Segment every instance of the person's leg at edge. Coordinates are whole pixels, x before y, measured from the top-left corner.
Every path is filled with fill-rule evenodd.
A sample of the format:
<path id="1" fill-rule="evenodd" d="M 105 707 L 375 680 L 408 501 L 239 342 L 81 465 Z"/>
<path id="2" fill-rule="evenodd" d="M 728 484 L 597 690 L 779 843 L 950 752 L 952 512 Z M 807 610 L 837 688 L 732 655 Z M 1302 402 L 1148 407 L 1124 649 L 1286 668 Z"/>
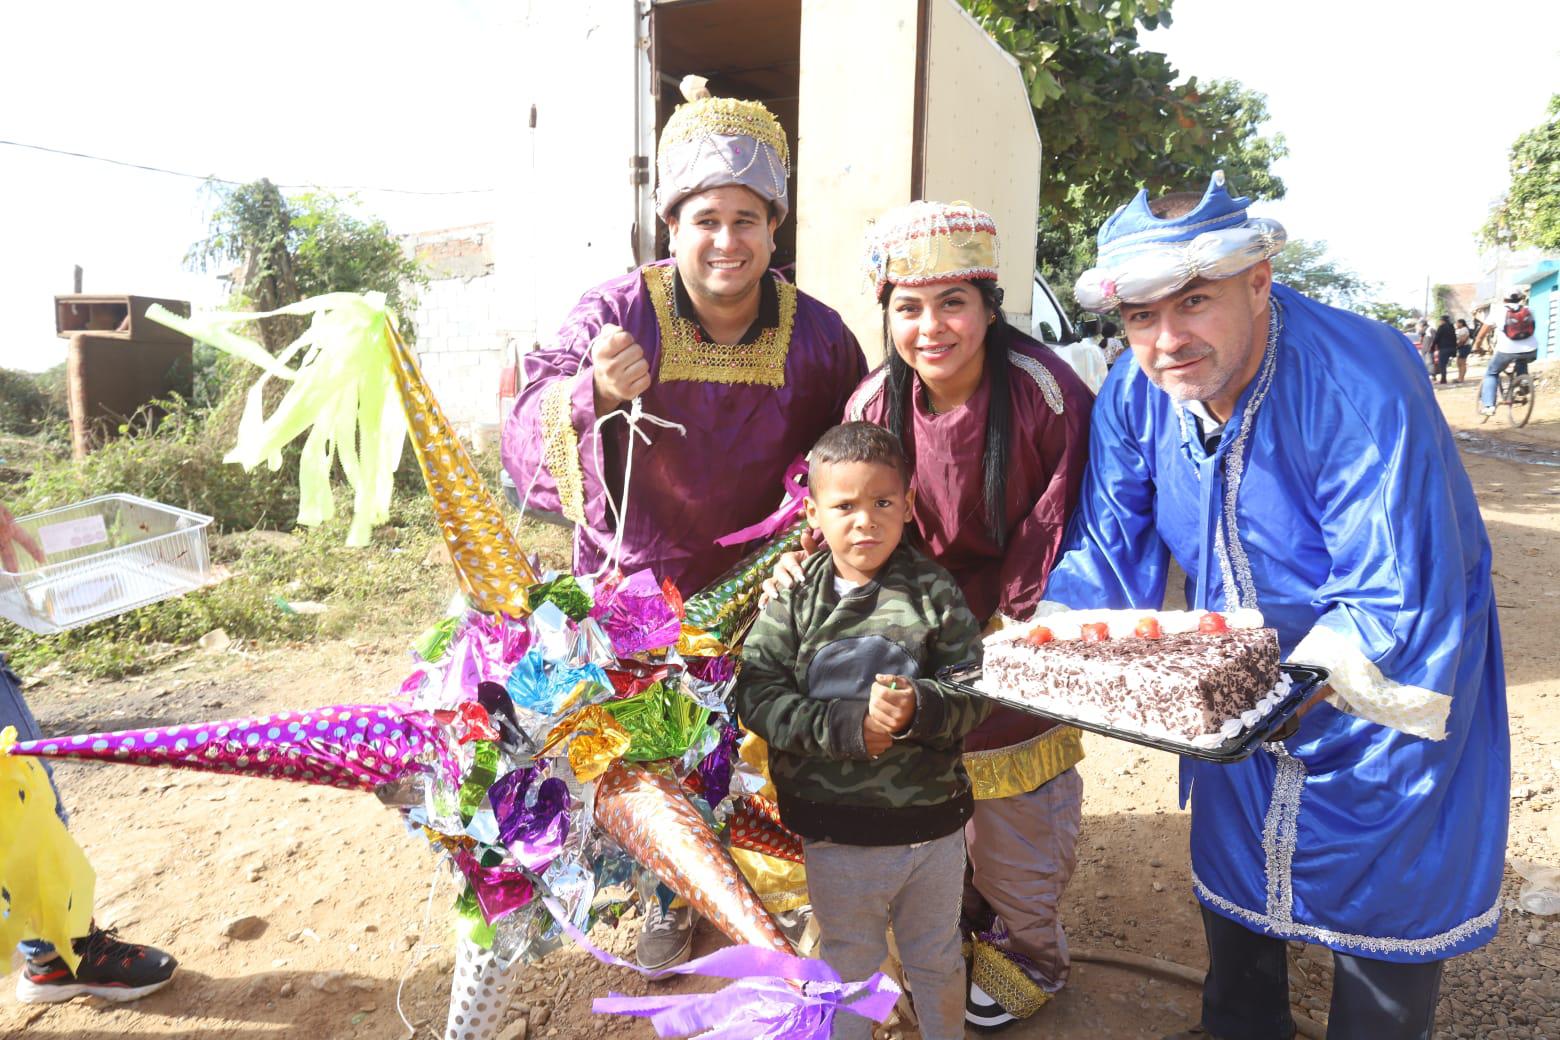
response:
<path id="1" fill-rule="evenodd" d="M 1056 993 L 1067 983 L 1071 960 L 1059 909 L 1062 897 L 1075 869 L 1077 840 L 1081 824 L 1083 781 L 1076 769 L 1068 769 L 1033 791 L 1005 798 L 977 800 L 972 818 L 966 826 L 972 892 L 966 893 L 966 906 L 981 902 L 993 912 L 1006 932 L 1005 946 L 1028 963 L 1021 970 L 1046 994 Z"/>
<path id="2" fill-rule="evenodd" d="M 1202 906 L 1202 914 L 1209 951 L 1210 966 L 1204 983 L 1202 1027 L 1219 1040 L 1284 1040 L 1295 1035 L 1296 1027 L 1290 1011 L 1286 943 L 1278 938 L 1259 934 Z"/>
<path id="3" fill-rule="evenodd" d="M 1444 961 L 1411 964 L 1369 959 L 1334 951 L 1334 981 L 1328 1020 L 1328 1040 L 1431 1040 L 1434 1034 L 1435 1016 Z"/>
<path id="4" fill-rule="evenodd" d="M 75 974 L 68 969 L 52 944 L 37 939 L 20 941 L 18 948 L 26 960 L 17 982 L 18 1000 L 23 1003 L 50 1003 L 69 1000 L 79 995 L 94 995 L 116 1002 L 137 999 L 164 986 L 174 974 L 178 963 L 161 949 L 120 941 L 113 930 L 100 928 L 94 923 L 89 934 L 73 941 L 73 947 L 82 959 Z M 22 695 L 20 681 L 0 653 L 0 728 L 15 726 L 20 740 L 33 740 L 44 736 Z M 69 821 L 49 764 L 43 763 L 55 795 L 56 812 L 63 824 Z"/>
<path id="5" fill-rule="evenodd" d="M 1480 404 L 1486 410 L 1493 410 L 1495 406 L 1498 377 L 1511 362 L 1511 355 L 1496 353 L 1492 357 L 1482 381 L 1480 392 Z"/>
<path id="6" fill-rule="evenodd" d="M 914 846 L 910 875 L 891 904 L 891 919 L 896 943 L 924 1040 L 957 1040 L 965 1036 L 965 969 L 958 926 L 963 889 L 965 861 L 964 835 L 962 831 Z"/>
<path id="7" fill-rule="evenodd" d="M 821 956 L 845 982 L 863 981 L 879 970 L 888 955 L 889 905 L 899 890 L 911 849 L 901 846 L 872 847 L 843 845 L 831 842 L 803 841 L 804 857 L 814 917 L 819 926 Z M 835 1018 L 831 1040 L 871 1040 L 872 1023 L 862 1016 L 841 1012 Z"/>
<path id="8" fill-rule="evenodd" d="M 17 728 L 17 740 L 22 741 L 40 739 L 43 733 L 20 691 L 20 679 L 5 662 L 4 657 L 0 654 L 0 729 L 10 726 Z M 19 942 L 18 949 L 25 957 L 39 964 L 49 960 L 55 955 L 55 947 L 50 943 L 35 939 Z M 57 786 L 54 782 L 52 769 L 46 761 L 40 759 L 55 795 L 57 814 L 62 823 L 68 824 L 68 816 Z"/>

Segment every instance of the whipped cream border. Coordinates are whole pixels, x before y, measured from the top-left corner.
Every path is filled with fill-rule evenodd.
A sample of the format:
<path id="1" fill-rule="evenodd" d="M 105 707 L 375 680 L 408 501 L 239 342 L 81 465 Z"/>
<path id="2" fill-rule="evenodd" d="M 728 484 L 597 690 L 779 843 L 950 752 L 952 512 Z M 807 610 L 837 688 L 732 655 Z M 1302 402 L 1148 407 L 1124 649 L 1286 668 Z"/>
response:
<path id="1" fill-rule="evenodd" d="M 1263 615 L 1255 609 L 1241 608 L 1224 611 L 1192 610 L 1181 611 L 1114 609 L 1072 610 L 1043 600 L 1027 622 L 1004 617 L 1002 629 L 985 638 L 985 646 L 991 646 L 1003 642 L 1021 641 L 1033 627 L 1040 623 L 1049 629 L 1057 640 L 1081 639 L 1081 625 L 1105 622 L 1112 639 L 1141 638 L 1134 635 L 1137 624 L 1148 617 L 1157 620 L 1164 634 L 1182 634 L 1196 631 L 1201 617 L 1208 613 L 1221 613 L 1230 629 L 1255 629 L 1265 627 Z"/>

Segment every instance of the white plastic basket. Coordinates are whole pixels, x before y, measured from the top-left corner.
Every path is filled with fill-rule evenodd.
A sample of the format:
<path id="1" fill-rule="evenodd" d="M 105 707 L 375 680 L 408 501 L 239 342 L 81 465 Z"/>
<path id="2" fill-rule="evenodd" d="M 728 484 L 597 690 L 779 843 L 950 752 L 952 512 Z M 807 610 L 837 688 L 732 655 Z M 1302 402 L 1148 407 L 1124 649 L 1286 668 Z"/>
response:
<path id="1" fill-rule="evenodd" d="M 41 565 L 17 545 L 19 571 L 0 570 L 0 616 L 38 634 L 58 633 L 194 590 L 209 581 L 210 567 L 206 529 L 213 518 L 126 494 L 112 494 L 93 498 L 76 504 L 18 518 L 17 523 L 38 541 L 46 556 Z"/>

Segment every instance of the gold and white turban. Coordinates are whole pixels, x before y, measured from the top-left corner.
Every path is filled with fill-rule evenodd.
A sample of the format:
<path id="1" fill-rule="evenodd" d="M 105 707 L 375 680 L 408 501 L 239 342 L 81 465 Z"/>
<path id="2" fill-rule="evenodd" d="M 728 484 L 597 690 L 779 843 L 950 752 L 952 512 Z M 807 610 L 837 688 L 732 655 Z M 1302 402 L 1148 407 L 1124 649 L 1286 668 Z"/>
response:
<path id="1" fill-rule="evenodd" d="M 945 203 L 916 201 L 887 212 L 870 225 L 866 234 L 865 272 L 874 285 L 874 293 L 879 296 L 888 284 L 917 286 L 945 282 L 998 277 L 998 240 L 992 216 L 964 202 Z"/>

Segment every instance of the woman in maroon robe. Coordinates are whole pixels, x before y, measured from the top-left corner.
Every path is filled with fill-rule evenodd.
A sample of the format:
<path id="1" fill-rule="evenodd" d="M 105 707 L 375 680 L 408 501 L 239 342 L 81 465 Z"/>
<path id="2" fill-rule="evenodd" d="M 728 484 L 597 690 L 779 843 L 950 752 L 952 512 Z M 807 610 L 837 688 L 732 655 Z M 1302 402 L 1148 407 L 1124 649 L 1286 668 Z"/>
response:
<path id="1" fill-rule="evenodd" d="M 1038 602 L 1079 494 L 1085 465 L 1092 395 L 1069 367 L 1046 347 L 1006 323 L 996 282 L 995 229 L 990 216 L 966 206 L 922 202 L 887 215 L 872 230 L 871 254 L 885 321 L 886 361 L 861 384 L 847 406 L 847 417 L 884 424 L 901 438 L 913 466 L 914 516 L 926 551 L 958 580 L 977 618 L 1028 617 Z M 1057 906 L 1075 865 L 1083 786 L 1074 766 L 1083 756 L 1079 731 L 1000 707 L 966 739 L 964 760 L 978 801 L 966 830 L 971 874 L 964 907 L 975 943 L 967 1017 L 973 1025 L 995 1026 L 1034 1014 L 1066 982 L 1070 960 Z"/>

